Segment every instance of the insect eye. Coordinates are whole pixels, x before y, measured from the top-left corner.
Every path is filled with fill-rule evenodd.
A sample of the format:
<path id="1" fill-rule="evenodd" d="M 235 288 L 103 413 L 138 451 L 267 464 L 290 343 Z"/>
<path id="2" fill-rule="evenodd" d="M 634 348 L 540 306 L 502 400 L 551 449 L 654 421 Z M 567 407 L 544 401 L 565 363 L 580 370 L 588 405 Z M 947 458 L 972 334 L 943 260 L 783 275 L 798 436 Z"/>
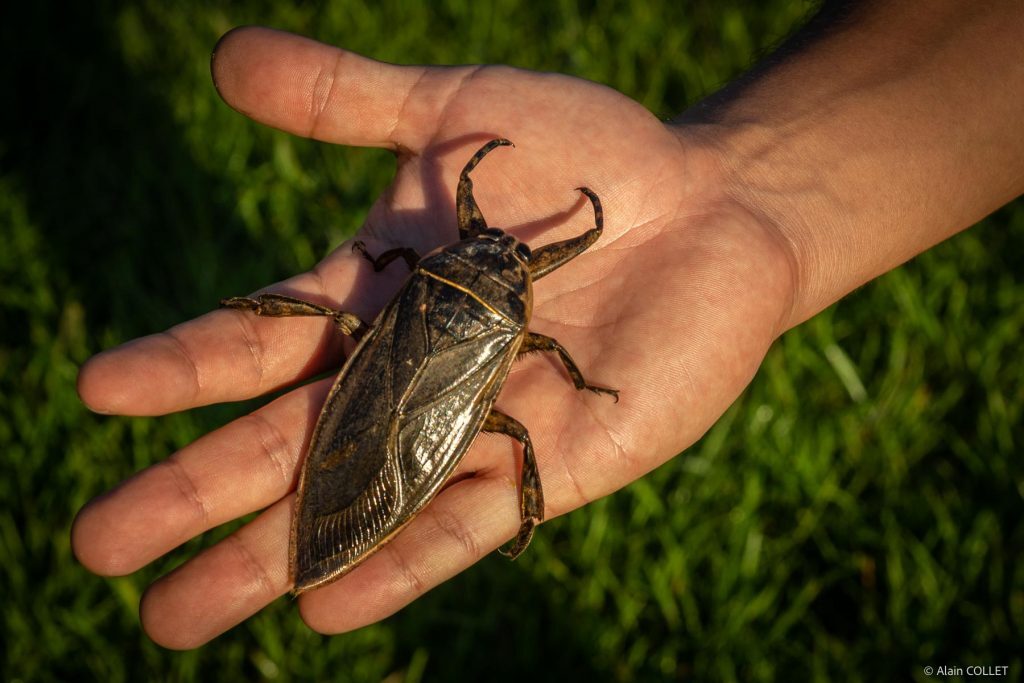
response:
<path id="1" fill-rule="evenodd" d="M 516 247 L 516 251 L 523 260 L 529 262 L 532 253 L 530 248 L 524 243 L 520 242 Z"/>
<path id="2" fill-rule="evenodd" d="M 504 235 L 504 231 L 498 228 L 488 228 L 479 233 L 483 236 L 489 237 L 493 239 L 498 239 Z"/>

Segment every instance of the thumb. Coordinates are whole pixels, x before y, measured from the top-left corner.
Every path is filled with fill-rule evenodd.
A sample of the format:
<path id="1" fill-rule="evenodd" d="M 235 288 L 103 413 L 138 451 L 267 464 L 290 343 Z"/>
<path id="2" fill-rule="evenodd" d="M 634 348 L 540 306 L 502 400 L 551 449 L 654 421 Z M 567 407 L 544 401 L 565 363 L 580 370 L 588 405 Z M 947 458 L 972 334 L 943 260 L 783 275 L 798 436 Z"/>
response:
<path id="1" fill-rule="evenodd" d="M 222 98 L 235 109 L 259 122 L 294 134 L 340 144 L 408 149 L 417 153 L 433 134 L 446 96 L 461 77 L 460 70 L 392 65 L 292 34 L 261 27 L 240 27 L 223 35 L 214 50 L 211 67 L 214 84 Z M 414 88 L 428 73 L 435 81 L 429 90 L 437 96 L 417 100 L 414 107 L 407 106 Z"/>

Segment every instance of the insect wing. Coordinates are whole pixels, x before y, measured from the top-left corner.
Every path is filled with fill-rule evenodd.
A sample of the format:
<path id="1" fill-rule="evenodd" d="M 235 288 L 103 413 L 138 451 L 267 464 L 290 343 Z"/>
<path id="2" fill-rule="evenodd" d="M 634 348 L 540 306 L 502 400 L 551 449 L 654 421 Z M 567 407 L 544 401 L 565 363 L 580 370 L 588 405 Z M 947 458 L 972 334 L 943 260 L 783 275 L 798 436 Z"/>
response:
<path id="1" fill-rule="evenodd" d="M 339 375 L 322 412 L 301 477 L 291 545 L 296 594 L 338 578 L 375 551 L 426 505 L 445 482 L 475 438 L 505 378 L 521 337 L 523 328 L 443 283 L 415 273 L 379 318 Z"/>

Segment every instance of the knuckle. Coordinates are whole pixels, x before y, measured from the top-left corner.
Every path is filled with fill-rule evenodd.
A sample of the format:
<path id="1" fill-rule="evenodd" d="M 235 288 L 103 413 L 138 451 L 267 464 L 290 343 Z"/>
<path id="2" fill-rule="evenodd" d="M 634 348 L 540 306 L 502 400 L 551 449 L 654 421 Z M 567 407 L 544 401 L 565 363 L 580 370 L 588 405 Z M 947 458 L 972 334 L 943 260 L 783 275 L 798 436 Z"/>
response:
<path id="1" fill-rule="evenodd" d="M 199 366 L 191 350 L 187 345 L 177 334 L 174 329 L 166 331 L 166 336 L 171 342 L 174 348 L 189 369 L 192 382 L 193 399 L 199 397 L 203 390 L 201 374 Z"/>
<path id="2" fill-rule="evenodd" d="M 309 94 L 308 106 L 309 128 L 308 137 L 315 138 L 322 126 L 325 113 L 329 110 L 337 83 L 337 78 L 343 57 L 343 53 L 340 50 L 330 68 L 321 68 L 317 74 Z"/>
<path id="3" fill-rule="evenodd" d="M 291 488 L 295 473 L 295 460 L 292 456 L 292 450 L 288 441 L 277 426 L 261 412 L 257 411 L 242 418 L 250 424 L 259 444 L 262 456 L 277 473 L 281 481 L 287 488 Z"/>
<path id="4" fill-rule="evenodd" d="M 209 523 L 210 517 L 209 505 L 206 498 L 202 495 L 196 482 L 189 470 L 174 456 L 173 456 L 157 466 L 166 469 L 178 490 L 181 500 L 190 510 L 193 517 L 201 522 L 205 528 Z"/>
<path id="5" fill-rule="evenodd" d="M 476 533 L 457 515 L 442 506 L 435 504 L 427 507 L 427 513 L 437 527 L 445 536 L 454 541 L 464 554 L 471 558 L 476 559 L 484 555 L 480 541 Z"/>
<path id="6" fill-rule="evenodd" d="M 272 595 L 276 593 L 274 586 L 266 567 L 259 561 L 245 540 L 240 534 L 236 533 L 227 538 L 228 547 L 238 562 L 247 578 L 240 584 L 251 589 L 246 592 L 262 595 Z"/>
<path id="7" fill-rule="evenodd" d="M 242 341 L 246 348 L 251 361 L 252 375 L 249 382 L 258 390 L 263 386 L 265 371 L 264 350 L 262 341 L 254 326 L 253 318 L 249 316 L 235 316 L 240 326 Z"/>
<path id="8" fill-rule="evenodd" d="M 414 595 L 420 595 L 426 592 L 428 588 L 427 584 L 419 574 L 407 561 L 400 551 L 392 544 L 388 544 L 382 548 L 395 568 L 398 575 L 407 592 Z"/>

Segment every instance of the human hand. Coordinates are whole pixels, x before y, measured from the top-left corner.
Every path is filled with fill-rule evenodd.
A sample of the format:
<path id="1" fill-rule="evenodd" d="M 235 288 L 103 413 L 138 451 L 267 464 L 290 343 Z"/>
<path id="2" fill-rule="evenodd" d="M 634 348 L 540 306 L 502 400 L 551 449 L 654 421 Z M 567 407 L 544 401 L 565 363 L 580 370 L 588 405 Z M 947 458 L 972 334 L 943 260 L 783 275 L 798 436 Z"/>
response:
<path id="1" fill-rule="evenodd" d="M 624 486 L 693 443 L 721 415 L 752 377 L 771 341 L 789 325 L 793 284 L 791 254 L 774 229 L 732 201 L 715 147 L 686 129 L 663 124 L 637 103 L 605 87 L 570 77 L 495 67 L 395 67 L 284 33 L 251 27 L 230 33 L 219 45 L 212 65 L 218 89 L 229 104 L 262 123 L 327 142 L 392 148 L 400 158 L 395 181 L 373 207 L 359 235 L 373 254 L 395 246 L 411 246 L 422 254 L 456 239 L 454 193 L 458 172 L 482 142 L 507 136 L 518 148 L 493 152 L 474 172 L 475 196 L 490 224 L 509 230 L 534 248 L 581 233 L 593 224 L 589 203 L 572 188 L 586 184 L 602 198 L 606 220 L 603 237 L 589 251 L 536 285 L 532 330 L 554 336 L 570 351 L 589 381 L 621 390 L 619 404 L 573 388 L 557 361 L 538 357 L 516 363 L 497 405 L 532 432 L 550 519 Z M 75 553 L 87 568 L 104 575 L 129 574 L 208 528 L 264 508 L 255 520 L 153 584 L 142 600 L 142 623 L 153 640 L 172 648 L 196 647 L 248 617 L 289 589 L 288 542 L 294 483 L 330 379 L 295 390 L 195 442 L 86 506 L 72 531 Z M 325 319 L 267 319 L 226 311 L 215 312 L 98 355 L 83 367 L 78 386 L 91 409 L 117 414 L 156 415 L 217 402 L 246 399 L 283 387 L 341 363 L 341 343 Z M 517 444 L 509 438 L 479 438 L 455 474 L 474 474 L 448 487 L 394 541 L 341 580 L 298 598 L 302 617 L 317 631 L 342 632 L 382 619 L 507 541 L 519 527 Z M 379 275 L 345 243 L 309 272 L 267 288 L 355 313 L 369 321 L 396 290 L 407 270 L 398 262 Z"/>

